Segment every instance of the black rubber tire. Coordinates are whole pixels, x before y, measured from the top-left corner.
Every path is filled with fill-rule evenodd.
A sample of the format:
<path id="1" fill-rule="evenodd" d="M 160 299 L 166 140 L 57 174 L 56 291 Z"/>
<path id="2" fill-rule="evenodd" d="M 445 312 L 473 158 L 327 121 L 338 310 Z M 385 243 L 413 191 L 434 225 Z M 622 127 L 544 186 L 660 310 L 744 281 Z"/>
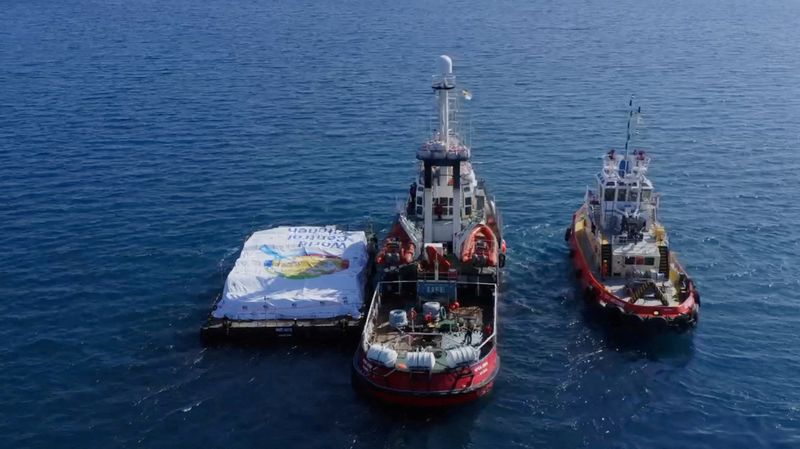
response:
<path id="1" fill-rule="evenodd" d="M 565 232 L 564 239 L 565 241 L 569 241 L 570 238 L 572 233 L 572 228 L 570 227 L 568 227 Z"/>

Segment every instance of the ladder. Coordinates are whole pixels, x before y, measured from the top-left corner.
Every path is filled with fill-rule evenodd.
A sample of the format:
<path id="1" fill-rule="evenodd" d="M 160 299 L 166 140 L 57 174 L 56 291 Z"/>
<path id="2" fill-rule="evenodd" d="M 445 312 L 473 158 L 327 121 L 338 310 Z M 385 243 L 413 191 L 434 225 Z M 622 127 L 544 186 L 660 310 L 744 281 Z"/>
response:
<path id="1" fill-rule="evenodd" d="M 660 261 L 659 262 L 659 272 L 668 275 L 669 273 L 669 248 L 665 245 L 661 245 L 659 248 Z"/>

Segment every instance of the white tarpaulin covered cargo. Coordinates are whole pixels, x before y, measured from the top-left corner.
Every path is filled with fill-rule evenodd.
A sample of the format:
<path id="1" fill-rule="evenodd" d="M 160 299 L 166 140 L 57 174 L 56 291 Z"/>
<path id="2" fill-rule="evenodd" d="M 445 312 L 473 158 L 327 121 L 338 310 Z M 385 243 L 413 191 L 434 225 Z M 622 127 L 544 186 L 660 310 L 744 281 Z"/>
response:
<path id="1" fill-rule="evenodd" d="M 222 297 L 216 308 L 212 313 L 213 317 L 240 320 L 293 319 L 327 318 L 348 315 L 359 319 L 364 294 L 365 270 L 368 263 L 366 236 L 364 232 L 347 232 L 331 227 L 280 227 L 254 233 L 245 243 L 240 256 L 227 279 Z"/>

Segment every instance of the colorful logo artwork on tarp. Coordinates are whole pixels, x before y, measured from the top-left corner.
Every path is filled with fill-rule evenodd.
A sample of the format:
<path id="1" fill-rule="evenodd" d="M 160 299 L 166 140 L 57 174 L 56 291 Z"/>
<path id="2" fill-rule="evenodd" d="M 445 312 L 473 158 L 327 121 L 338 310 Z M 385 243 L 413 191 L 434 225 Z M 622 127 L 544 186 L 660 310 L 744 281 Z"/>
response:
<path id="1" fill-rule="evenodd" d="M 263 244 L 259 249 L 270 257 L 264 261 L 264 266 L 266 270 L 280 276 L 290 279 L 307 279 L 331 274 L 340 271 L 346 270 L 349 266 L 349 261 L 340 257 L 321 254 L 310 254 L 306 252 L 304 248 L 298 248 L 290 253 L 285 250 L 278 250 Z"/>

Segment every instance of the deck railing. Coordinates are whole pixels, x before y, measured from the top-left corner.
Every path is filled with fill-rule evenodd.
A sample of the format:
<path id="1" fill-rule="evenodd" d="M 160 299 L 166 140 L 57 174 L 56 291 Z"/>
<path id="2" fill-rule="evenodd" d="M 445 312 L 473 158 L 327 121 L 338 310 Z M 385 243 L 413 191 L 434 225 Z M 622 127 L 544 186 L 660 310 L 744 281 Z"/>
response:
<path id="1" fill-rule="evenodd" d="M 387 282 L 379 282 L 375 289 L 369 311 L 368 311 L 364 328 L 361 339 L 362 349 L 366 354 L 372 341 L 373 332 L 377 316 L 379 312 L 381 303 L 381 292 L 384 285 L 395 285 L 416 284 L 418 281 L 391 281 Z M 480 282 L 456 282 L 457 286 L 485 286 L 493 288 L 492 294 L 493 298 L 492 332 L 478 347 L 481 359 L 488 355 L 492 348 L 497 335 L 497 315 L 498 301 L 496 284 Z M 414 336 L 428 336 L 441 335 L 441 333 L 421 332 L 407 332 L 403 335 Z M 451 281 L 442 280 L 443 283 L 450 283 Z"/>

